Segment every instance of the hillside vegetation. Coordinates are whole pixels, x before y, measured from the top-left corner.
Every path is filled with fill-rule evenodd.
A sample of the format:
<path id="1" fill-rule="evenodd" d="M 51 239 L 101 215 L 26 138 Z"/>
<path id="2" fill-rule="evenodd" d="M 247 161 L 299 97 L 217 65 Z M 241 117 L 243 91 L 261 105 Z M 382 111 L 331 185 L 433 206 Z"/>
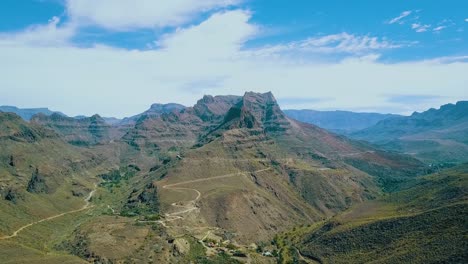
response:
<path id="1" fill-rule="evenodd" d="M 417 178 L 412 181 L 402 190 L 383 197 L 375 201 L 366 202 L 356 206 L 342 214 L 314 226 L 306 227 L 284 234 L 278 238 L 279 244 L 283 246 L 282 251 L 284 255 L 283 259 L 298 259 L 299 251 L 303 257 L 323 263 L 464 263 L 468 257 L 467 253 L 468 245 L 468 225 L 466 218 L 468 211 L 468 164 L 463 165 L 435 174 Z"/>

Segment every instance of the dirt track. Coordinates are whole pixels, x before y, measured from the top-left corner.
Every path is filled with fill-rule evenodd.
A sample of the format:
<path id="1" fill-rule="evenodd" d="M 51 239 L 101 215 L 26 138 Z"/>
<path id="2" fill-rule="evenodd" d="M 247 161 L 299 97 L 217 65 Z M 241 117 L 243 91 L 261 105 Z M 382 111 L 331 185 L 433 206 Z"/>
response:
<path id="1" fill-rule="evenodd" d="M 198 190 L 193 188 L 179 187 L 174 187 L 176 186 L 207 181 L 220 179 L 232 177 L 240 175 L 244 175 L 250 172 L 236 172 L 238 173 L 233 173 L 219 176 L 203 178 L 199 179 L 186 181 L 177 183 L 165 185 L 161 188 L 171 190 L 186 190 L 195 192 L 197 195 L 195 199 L 188 202 L 188 205 L 179 205 L 175 203 L 170 204 L 175 207 L 184 208 L 184 210 L 179 211 L 171 213 L 165 213 L 166 221 L 158 221 L 163 224 L 163 222 L 173 221 L 178 219 L 182 219 L 182 217 L 178 215 L 193 211 L 198 209 L 195 204 L 201 197 L 201 192 Z M 270 168 L 259 170 L 254 172 L 257 173 L 265 171 L 270 170 Z"/>
<path id="2" fill-rule="evenodd" d="M 162 188 L 164 189 L 177 191 L 178 190 L 185 190 L 194 192 L 197 194 L 196 198 L 188 202 L 188 205 L 178 205 L 178 203 L 172 203 L 171 206 L 180 208 L 184 208 L 182 210 L 171 213 L 166 213 L 165 216 L 166 219 L 164 220 L 155 221 L 167 227 L 166 222 L 175 221 L 173 220 L 183 219 L 181 215 L 198 209 L 196 202 L 200 199 L 202 194 L 199 190 L 193 188 L 179 187 L 175 187 L 178 186 L 193 183 L 197 183 L 207 181 L 220 179 L 232 177 L 240 175 L 245 175 L 251 172 L 236 172 L 238 173 L 233 173 L 219 176 L 203 178 L 194 180 L 187 181 L 171 184 L 164 185 Z M 199 241 L 203 246 L 208 251 L 213 249 L 206 246 L 203 240 L 208 237 L 212 230 L 208 230 L 205 236 Z M 251 263 L 251 258 L 247 253 L 246 263 Z M 253 173 L 256 173 L 266 171 L 272 168 L 265 168 L 267 169 L 258 170 Z M 220 229 L 217 227 L 205 227 L 214 230 Z"/>
<path id="3" fill-rule="evenodd" d="M 84 200 L 86 203 L 82 208 L 74 210 L 69 211 L 42 219 L 28 224 L 21 227 L 15 231 L 14 231 L 12 235 L 0 237 L 0 240 L 4 240 L 9 239 L 15 237 L 22 231 L 27 228 L 40 223 L 51 220 L 70 214 L 82 211 L 87 209 L 93 207 L 90 203 L 90 201 L 97 189 L 97 185 L 95 185 L 95 187 Z"/>

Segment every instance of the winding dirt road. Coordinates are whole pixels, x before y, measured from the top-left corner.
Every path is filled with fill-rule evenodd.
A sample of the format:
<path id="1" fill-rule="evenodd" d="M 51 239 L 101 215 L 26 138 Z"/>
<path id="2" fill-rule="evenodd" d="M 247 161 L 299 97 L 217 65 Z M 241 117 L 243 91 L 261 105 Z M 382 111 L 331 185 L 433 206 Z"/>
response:
<path id="1" fill-rule="evenodd" d="M 233 173 L 219 176 L 203 178 L 199 179 L 192 180 L 171 184 L 164 185 L 162 188 L 165 189 L 177 191 L 178 190 L 185 190 L 195 192 L 197 195 L 195 199 L 188 202 L 187 201 L 188 205 L 180 205 L 176 202 L 171 204 L 171 206 L 185 209 L 171 213 L 165 213 L 166 220 L 162 221 L 157 221 L 163 225 L 167 222 L 172 221 L 179 219 L 184 219 L 179 215 L 199 209 L 197 208 L 196 203 L 201 197 L 201 192 L 198 190 L 193 188 L 179 187 L 175 187 L 178 186 L 192 183 L 196 183 L 208 181 L 232 177 L 240 175 L 244 175 L 251 172 L 236 172 L 238 173 Z M 272 169 L 270 168 L 259 170 L 253 173 L 258 173 Z"/>
<path id="2" fill-rule="evenodd" d="M 305 257 L 301 254 L 300 250 L 294 247 L 294 248 L 296 251 L 299 257 L 299 259 L 303 261 L 308 264 L 320 264 L 322 263 L 314 260 L 311 260 Z"/>
<path id="3" fill-rule="evenodd" d="M 175 221 L 173 220 L 184 219 L 180 215 L 199 209 L 196 205 L 196 202 L 200 199 L 202 194 L 199 190 L 193 188 L 181 187 L 176 187 L 178 186 L 192 183 L 196 183 L 227 178 L 241 175 L 245 175 L 252 172 L 244 171 L 245 172 L 240 172 L 223 175 L 192 180 L 171 184 L 164 185 L 162 188 L 164 189 L 176 191 L 189 191 L 193 192 L 197 194 L 196 198 L 187 202 L 186 201 L 187 205 L 180 205 L 181 202 L 176 202 L 171 204 L 172 207 L 182 208 L 182 210 L 171 213 L 165 213 L 165 220 L 151 221 L 140 221 L 143 222 L 156 222 L 162 225 L 167 228 L 166 222 Z M 208 246 L 203 242 L 210 234 L 214 230 L 218 230 L 218 227 L 203 227 L 210 229 L 203 238 L 199 241 L 202 245 L 207 251 L 214 250 Z M 253 172 L 258 173 L 269 170 L 272 168 L 267 168 L 259 170 Z M 251 258 L 247 253 L 247 258 L 246 263 L 251 263 Z"/>
<path id="4" fill-rule="evenodd" d="M 84 200 L 85 204 L 82 208 L 74 210 L 69 211 L 52 216 L 30 223 L 21 227 L 15 231 L 14 231 L 12 235 L 0 237 L 0 240 L 4 240 L 9 239 L 15 237 L 22 231 L 34 225 L 47 221 L 51 220 L 70 214 L 82 211 L 87 209 L 93 207 L 93 205 L 91 205 L 90 201 L 97 189 L 97 185 L 95 184 L 94 188 Z"/>

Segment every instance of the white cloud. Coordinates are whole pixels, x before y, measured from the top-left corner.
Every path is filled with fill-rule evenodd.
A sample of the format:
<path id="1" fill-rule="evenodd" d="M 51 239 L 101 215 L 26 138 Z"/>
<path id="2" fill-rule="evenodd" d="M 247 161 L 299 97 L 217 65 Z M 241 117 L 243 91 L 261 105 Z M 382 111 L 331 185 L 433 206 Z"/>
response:
<path id="1" fill-rule="evenodd" d="M 398 22 L 399 24 L 403 24 L 402 18 L 403 19 L 408 16 L 411 15 L 412 11 L 407 10 L 409 11 L 404 11 L 398 16 L 394 18 L 389 21 L 388 20 L 388 24 L 393 24 Z"/>
<path id="2" fill-rule="evenodd" d="M 466 17 L 465 22 L 468 22 L 468 18 L 467 19 Z"/>
<path id="3" fill-rule="evenodd" d="M 171 26 L 178 26 L 188 21 L 195 15 L 199 13 L 225 7 L 239 3 L 241 0 L 67 0 L 67 9 L 70 16 L 76 21 L 81 24 L 86 23 L 97 25 L 106 28 L 116 30 L 127 30 L 137 28 L 149 28 Z"/>
<path id="4" fill-rule="evenodd" d="M 464 58 L 385 64 L 378 61 L 375 51 L 396 45 L 381 40 L 344 33 L 335 35 L 309 39 L 284 45 L 288 50 L 269 51 L 270 47 L 250 49 L 243 44 L 258 32 L 257 27 L 249 22 L 250 14 L 246 11 L 238 10 L 215 14 L 198 25 L 180 29 L 162 38 L 158 43 L 158 49 L 141 51 L 120 49 L 102 46 L 83 48 L 64 45 L 54 47 L 32 46 L 12 37 L 0 40 L 0 69 L 2 76 L 0 83 L 1 104 L 9 104 L 25 107 L 47 106 L 71 115 L 99 113 L 106 116 L 115 115 L 121 117 L 141 112 L 155 102 L 179 102 L 190 106 L 204 94 L 243 94 L 247 89 L 260 92 L 272 91 L 277 98 L 290 98 L 296 96 L 307 98 L 335 98 L 294 107 L 325 109 L 330 107 L 343 109 L 362 110 L 397 109 L 394 111 L 408 111 L 387 101 L 388 92 L 401 95 L 414 94 L 443 94 L 447 97 L 431 104 L 444 104 L 448 100 L 466 99 L 466 84 L 468 80 L 468 63 Z M 317 57 L 301 59 L 290 55 L 295 47 L 301 55 L 301 49 L 319 50 L 320 56 L 328 55 L 332 52 L 345 52 L 350 53 L 347 59 L 336 62 L 317 62 Z M 411 105 L 413 110 L 424 110 L 428 105 Z"/>
<path id="5" fill-rule="evenodd" d="M 468 63 L 468 56 L 447 56 L 445 57 L 439 57 L 434 59 L 426 60 L 424 61 L 426 62 L 435 64 L 439 64 L 458 63 Z"/>
<path id="6" fill-rule="evenodd" d="M 48 22 L 48 24 L 44 25 L 37 25 L 31 26 L 24 31 L 12 33 L 0 34 L 0 44 L 4 45 L 9 43 L 14 45 L 21 44 L 25 45 L 48 46 L 52 46 L 63 45 L 67 43 L 70 38 L 74 36 L 76 27 L 72 24 L 67 24 L 59 27 L 60 18 L 56 17 L 52 17 Z"/>
<path id="7" fill-rule="evenodd" d="M 339 34 L 331 35 L 317 38 L 311 38 L 298 44 L 302 49 L 317 49 L 321 51 L 328 52 L 335 52 L 354 53 L 365 52 L 371 50 L 377 50 L 384 49 L 397 48 L 401 45 L 393 44 L 385 40 L 380 40 L 376 37 L 362 36 L 357 36 L 352 34 L 344 33 Z"/>
<path id="8" fill-rule="evenodd" d="M 437 27 L 436 27 L 432 30 L 435 31 L 437 32 L 442 30 L 446 28 L 448 26 L 439 26 Z"/>
<path id="9" fill-rule="evenodd" d="M 411 27 L 417 32 L 419 33 L 426 32 L 431 26 L 432 25 L 423 24 L 425 25 L 418 23 L 413 23 Z"/>
<path id="10" fill-rule="evenodd" d="M 156 42 L 157 46 L 172 54 L 186 54 L 190 56 L 202 56 L 206 58 L 220 56 L 231 56 L 236 54 L 240 49 L 242 44 L 251 37 L 258 31 L 257 27 L 248 23 L 251 14 L 247 11 L 239 10 L 213 14 L 210 18 L 198 25 L 187 28 L 183 28 L 177 29 L 175 34 L 169 34 L 163 37 L 160 41 Z M 196 49 L 196 54 L 190 54 Z"/>
<path id="11" fill-rule="evenodd" d="M 413 43 L 395 43 L 375 37 L 367 36 L 358 36 L 344 32 L 342 33 L 329 35 L 318 37 L 314 37 L 299 41 L 292 42 L 285 44 L 274 45 L 267 47 L 263 47 L 255 51 L 256 56 L 268 56 L 292 52 L 297 54 L 298 53 L 333 54 L 343 54 L 360 55 L 382 50 L 398 48 L 410 45 Z"/>

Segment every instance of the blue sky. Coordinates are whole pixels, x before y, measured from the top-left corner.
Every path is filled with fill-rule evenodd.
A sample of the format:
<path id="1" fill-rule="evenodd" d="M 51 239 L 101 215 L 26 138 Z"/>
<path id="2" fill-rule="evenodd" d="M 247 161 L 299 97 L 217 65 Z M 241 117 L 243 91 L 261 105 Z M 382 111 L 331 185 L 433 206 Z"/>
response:
<path id="1" fill-rule="evenodd" d="M 194 104 L 203 94 L 241 94 L 245 91 L 272 91 L 284 108 L 339 109 L 358 111 L 390 112 L 407 114 L 446 103 L 467 99 L 468 69 L 468 1 L 461 1 L 341 1 L 201 0 L 2 0 L 0 4 L 0 59 L 0 70 L 5 74 L 0 80 L 1 103 L 25 107 L 47 106 L 71 115 L 96 113 L 121 117 L 141 112 L 155 102 L 178 102 L 188 105 Z"/>

